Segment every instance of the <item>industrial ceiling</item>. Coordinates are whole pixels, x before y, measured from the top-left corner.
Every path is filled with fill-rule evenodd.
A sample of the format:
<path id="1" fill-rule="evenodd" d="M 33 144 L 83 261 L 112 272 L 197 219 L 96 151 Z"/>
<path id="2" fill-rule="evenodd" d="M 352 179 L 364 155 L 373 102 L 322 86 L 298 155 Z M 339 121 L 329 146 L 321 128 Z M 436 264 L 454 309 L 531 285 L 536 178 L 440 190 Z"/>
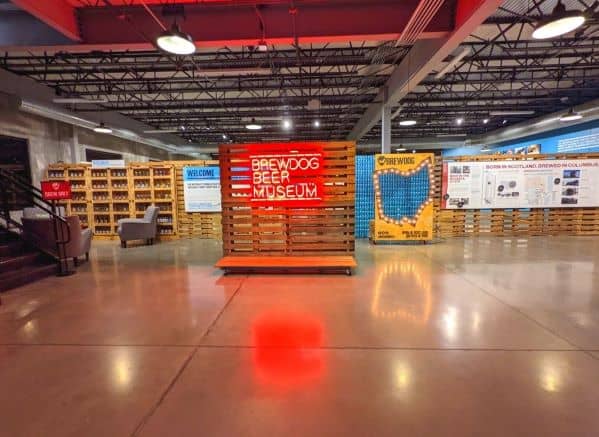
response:
<path id="1" fill-rule="evenodd" d="M 599 97 L 599 23 L 593 18 L 599 2 L 572 0 L 564 2 L 567 8 L 589 11 L 591 18 L 576 33 L 549 40 L 534 40 L 531 35 L 535 23 L 554 8 L 557 0 L 503 1 L 464 0 L 358 1 L 346 0 L 262 1 L 56 0 L 51 12 L 30 0 L 14 0 L 15 8 L 0 6 L 2 20 L 30 17 L 29 26 L 47 25 L 50 29 L 37 39 L 25 38 L 26 25 L 8 35 L 0 31 L 0 67 L 52 87 L 59 98 L 85 98 L 97 103 L 70 103 L 63 106 L 82 114 L 116 111 L 149 125 L 147 130 L 170 131 L 201 147 L 229 141 L 264 141 L 356 138 L 361 143 L 379 143 L 382 134 L 377 107 L 389 91 L 393 119 L 391 126 L 393 142 L 427 138 L 442 141 L 486 133 L 528 119 L 572 107 Z M 152 44 L 154 37 L 175 21 L 196 40 L 198 51 L 190 56 L 175 56 L 157 50 Z M 245 128 L 252 120 L 264 128 L 256 132 Z M 418 56 L 422 48 L 431 46 L 431 55 Z M 412 127 L 399 125 L 407 119 L 417 121 Z"/>

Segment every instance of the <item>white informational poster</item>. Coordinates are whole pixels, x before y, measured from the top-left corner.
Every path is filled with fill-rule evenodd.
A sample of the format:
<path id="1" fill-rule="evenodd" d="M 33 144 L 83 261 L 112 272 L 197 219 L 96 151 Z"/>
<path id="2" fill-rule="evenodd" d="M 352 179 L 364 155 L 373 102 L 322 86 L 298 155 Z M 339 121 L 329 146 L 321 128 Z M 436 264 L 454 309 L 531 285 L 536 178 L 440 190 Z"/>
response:
<path id="1" fill-rule="evenodd" d="M 442 209 L 497 209 L 539 208 L 598 207 L 599 202 L 599 159 L 586 159 L 584 160 L 533 160 L 478 162 L 445 162 L 443 168 L 443 184 Z"/>
<path id="2" fill-rule="evenodd" d="M 220 170 L 218 166 L 211 166 L 207 167 L 183 167 L 184 200 L 186 212 L 220 212 L 222 209 L 221 199 Z"/>

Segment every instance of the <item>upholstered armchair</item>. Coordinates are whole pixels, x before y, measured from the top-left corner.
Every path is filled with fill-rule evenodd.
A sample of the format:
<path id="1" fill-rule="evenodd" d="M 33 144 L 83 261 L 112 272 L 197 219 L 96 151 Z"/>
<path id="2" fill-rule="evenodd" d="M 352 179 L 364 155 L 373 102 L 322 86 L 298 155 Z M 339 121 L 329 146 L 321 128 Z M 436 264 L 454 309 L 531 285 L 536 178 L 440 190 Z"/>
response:
<path id="1" fill-rule="evenodd" d="M 157 222 L 159 210 L 156 206 L 149 206 L 146 210 L 142 219 L 122 219 L 118 221 L 118 234 L 120 238 L 122 247 L 127 248 L 127 241 L 134 240 L 145 240 L 146 244 L 153 244 L 157 231 Z"/>
<path id="2" fill-rule="evenodd" d="M 55 230 L 54 221 L 48 217 L 30 216 L 26 218 L 24 213 L 22 221 L 24 237 L 46 252 L 54 256 L 59 257 L 57 246 L 57 240 L 66 240 L 70 230 L 70 239 L 64 247 L 64 252 L 59 255 L 65 258 L 72 258 L 77 266 L 79 257 L 84 256 L 89 260 L 89 253 L 91 246 L 92 233 L 91 229 L 82 229 L 80 221 L 78 216 L 72 216 L 64 217 L 65 222 L 58 222 Z"/>

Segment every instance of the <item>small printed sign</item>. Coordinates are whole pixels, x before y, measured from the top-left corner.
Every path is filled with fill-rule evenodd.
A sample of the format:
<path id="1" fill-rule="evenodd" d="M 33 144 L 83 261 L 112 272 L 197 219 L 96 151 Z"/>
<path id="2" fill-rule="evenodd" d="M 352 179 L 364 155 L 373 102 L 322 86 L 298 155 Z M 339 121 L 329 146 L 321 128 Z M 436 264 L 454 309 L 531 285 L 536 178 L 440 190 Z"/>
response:
<path id="1" fill-rule="evenodd" d="M 69 181 L 42 181 L 41 183 L 42 197 L 46 200 L 64 200 L 71 199 L 71 185 Z"/>
<path id="2" fill-rule="evenodd" d="M 195 212 L 218 212 L 222 211 L 221 200 L 220 173 L 220 168 L 217 166 L 191 167 L 183 167 L 184 196 L 185 206 L 185 211 L 190 213 Z"/>
<path id="3" fill-rule="evenodd" d="M 92 168 L 96 169 L 103 168 L 125 168 L 125 161 L 123 160 L 92 160 Z"/>

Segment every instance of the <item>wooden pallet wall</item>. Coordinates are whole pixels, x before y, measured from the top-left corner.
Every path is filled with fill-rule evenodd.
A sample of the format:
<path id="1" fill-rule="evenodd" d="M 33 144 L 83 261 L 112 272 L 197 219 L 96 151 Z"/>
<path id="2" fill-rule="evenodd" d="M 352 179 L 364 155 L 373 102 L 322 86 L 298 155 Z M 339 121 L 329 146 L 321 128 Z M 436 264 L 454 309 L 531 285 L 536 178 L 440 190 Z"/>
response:
<path id="1" fill-rule="evenodd" d="M 495 209 L 473 210 L 444 210 L 440 209 L 441 199 L 441 182 L 442 164 L 439 160 L 435 173 L 436 185 L 438 189 L 435 198 L 435 227 L 437 237 L 500 236 L 512 237 L 517 236 L 595 235 L 599 235 L 599 208 L 550 208 L 528 209 Z M 496 161 L 519 160 L 560 159 L 599 159 L 599 154 L 557 154 L 553 155 L 495 155 L 467 156 L 451 158 L 451 161 Z"/>
<path id="2" fill-rule="evenodd" d="M 199 166 L 218 165 L 218 161 L 195 160 L 193 161 L 168 161 L 128 163 L 126 170 L 127 188 L 117 189 L 110 185 L 114 182 L 110 176 L 95 178 L 99 181 L 108 184 L 106 189 L 94 189 L 91 164 L 53 164 L 48 167 L 47 179 L 70 180 L 73 185 L 73 200 L 65 202 L 68 214 L 75 214 L 79 216 L 83 224 L 92 227 L 95 239 L 116 239 L 116 223 L 119 218 L 143 216 L 146 207 L 151 204 L 157 205 L 161 210 L 159 218 L 159 237 L 164 240 L 178 238 L 199 238 L 221 240 L 221 213 L 185 213 L 182 169 L 186 166 Z M 95 197 L 95 191 L 108 193 L 105 199 Z M 125 199 L 115 198 L 115 190 L 126 195 Z M 125 211 L 121 210 L 122 203 L 127 203 L 130 207 Z M 163 173 L 169 176 L 167 179 Z"/>
<path id="3" fill-rule="evenodd" d="M 246 199 L 247 191 L 239 181 L 239 175 L 243 167 L 249 166 L 248 158 L 242 158 L 247 151 L 244 145 L 225 145 L 220 147 L 220 159 L 223 208 L 222 217 L 223 250 L 225 256 L 241 256 L 256 255 L 285 256 L 350 255 L 354 252 L 355 241 L 354 232 L 355 208 L 355 142 L 330 142 L 323 143 L 324 169 L 324 189 L 325 199 L 319 206 L 303 208 L 278 206 L 267 207 L 250 205 Z"/>

